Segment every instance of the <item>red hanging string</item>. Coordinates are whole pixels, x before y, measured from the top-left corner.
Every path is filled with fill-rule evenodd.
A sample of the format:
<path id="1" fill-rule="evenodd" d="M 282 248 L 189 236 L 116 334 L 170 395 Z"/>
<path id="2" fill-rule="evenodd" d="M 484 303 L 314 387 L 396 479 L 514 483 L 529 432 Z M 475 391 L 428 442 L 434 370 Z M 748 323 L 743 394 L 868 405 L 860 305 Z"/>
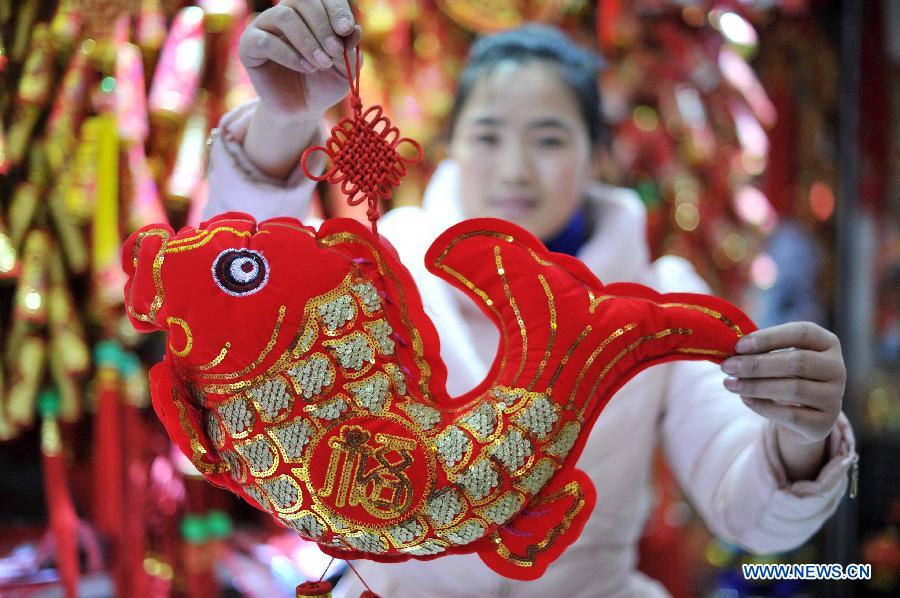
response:
<path id="1" fill-rule="evenodd" d="M 388 200 L 407 172 L 406 164 L 418 161 L 422 158 L 421 145 L 409 138 L 401 138 L 399 131 L 384 114 L 382 106 L 374 105 L 363 111 L 359 84 L 361 51 L 357 45 L 355 75 L 349 76 L 352 71 L 348 54 L 344 51 L 344 60 L 350 86 L 350 101 L 354 116 L 343 118 L 334 126 L 324 146 L 311 147 L 304 151 L 301 160 L 301 167 L 308 178 L 318 181 L 326 181 L 334 185 L 340 185 L 340 189 L 347 197 L 348 205 L 355 206 L 365 201 L 368 205 L 367 216 L 371 223 L 373 232 L 377 233 L 376 221 L 380 216 L 377 202 Z M 331 159 L 331 166 L 320 176 L 313 175 L 307 165 L 310 156 L 319 151 L 323 152 Z M 398 148 L 402 143 L 409 143 L 417 154 L 411 158 L 406 158 L 399 153 Z"/>

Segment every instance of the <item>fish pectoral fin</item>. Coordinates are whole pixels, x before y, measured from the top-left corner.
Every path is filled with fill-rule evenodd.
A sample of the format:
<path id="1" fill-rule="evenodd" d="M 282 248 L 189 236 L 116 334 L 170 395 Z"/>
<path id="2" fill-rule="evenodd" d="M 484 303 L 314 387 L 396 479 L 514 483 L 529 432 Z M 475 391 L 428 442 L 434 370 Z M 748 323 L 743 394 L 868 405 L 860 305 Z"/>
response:
<path id="1" fill-rule="evenodd" d="M 150 368 L 150 379 L 153 408 L 168 434 L 185 456 L 189 458 L 194 466 L 212 483 L 243 496 L 244 494 L 237 483 L 230 477 L 228 464 L 220 458 L 212 442 L 205 431 L 200 411 L 190 403 L 184 384 L 173 372 L 167 359 Z"/>
<path id="2" fill-rule="evenodd" d="M 579 536 L 596 503 L 596 492 L 592 482 L 583 471 L 572 467 L 561 471 L 511 520 L 494 531 L 479 554 L 487 566 L 504 576 L 525 581 L 533 580 L 541 577 L 549 565 L 561 555 Z"/>

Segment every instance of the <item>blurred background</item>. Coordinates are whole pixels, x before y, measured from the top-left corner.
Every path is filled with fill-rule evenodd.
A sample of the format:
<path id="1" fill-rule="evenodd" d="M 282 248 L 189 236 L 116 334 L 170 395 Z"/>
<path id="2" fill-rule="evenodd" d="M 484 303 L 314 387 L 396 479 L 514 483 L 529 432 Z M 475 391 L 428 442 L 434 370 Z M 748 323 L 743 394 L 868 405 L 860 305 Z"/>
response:
<path id="1" fill-rule="evenodd" d="M 669 252 L 687 257 L 720 295 L 740 305 L 762 326 L 800 319 L 818 322 L 840 334 L 849 376 L 844 406 L 859 441 L 859 490 L 809 543 L 788 554 L 753 556 L 712 538 L 684 498 L 660 457 L 656 477 L 656 506 L 641 544 L 641 568 L 678 596 L 900 596 L 900 114 L 900 2 L 889 0 L 359 0 L 366 58 L 361 85 L 363 102 L 382 104 L 403 133 L 422 142 L 426 154 L 394 196 L 394 204 L 414 204 L 443 152 L 444 123 L 464 56 L 475 36 L 530 21 L 553 23 L 604 55 L 603 107 L 613 132 L 603 179 L 638 190 L 649 211 L 648 234 L 655 257 Z M 164 352 L 164 338 L 136 334 L 124 315 L 119 250 L 127 234 L 147 223 L 198 224 L 205 200 L 206 137 L 223 113 L 254 96 L 236 53 L 238 38 L 253 14 L 272 5 L 269 0 L 0 0 L 0 528 L 0 596 L 59 596 L 58 548 L 77 540 L 82 596 L 292 596 L 295 584 L 321 575 L 330 559 L 202 480 L 170 443 L 148 404 L 147 370 Z M 747 582 L 739 569 L 746 562 L 872 564 L 872 580 L 856 582 Z M 363 210 L 348 208 L 336 190 L 321 186 L 316 197 L 320 215 L 366 218 Z M 79 520 L 69 539 L 56 537 L 52 523 L 74 512 Z M 343 572 L 335 563 L 327 577 Z"/>

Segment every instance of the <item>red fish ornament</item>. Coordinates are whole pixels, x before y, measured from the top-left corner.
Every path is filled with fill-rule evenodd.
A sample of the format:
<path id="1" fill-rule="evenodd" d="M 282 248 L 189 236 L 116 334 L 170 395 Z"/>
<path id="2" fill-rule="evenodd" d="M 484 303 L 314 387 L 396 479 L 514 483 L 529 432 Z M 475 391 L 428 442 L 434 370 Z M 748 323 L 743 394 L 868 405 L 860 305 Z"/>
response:
<path id="1" fill-rule="evenodd" d="M 511 579 L 534 580 L 578 537 L 597 497 L 591 480 L 575 466 L 593 424 L 617 389 L 642 369 L 665 361 L 687 359 L 721 360 L 732 354 L 737 340 L 756 327 L 739 309 L 721 299 L 693 294 L 660 294 L 638 284 L 603 284 L 576 258 L 549 252 L 532 234 L 510 223 L 489 219 L 468 220 L 449 229 L 436 240 L 425 256 L 429 270 L 467 295 L 500 329 L 498 354 L 485 381 L 466 395 L 449 397 L 436 329 L 425 312 L 415 283 L 389 242 L 353 220 L 327 220 L 317 231 L 294 219 L 280 218 L 258 223 L 246 214 L 228 213 L 177 234 L 167 226 L 147 226 L 131 236 L 123 248 L 127 311 L 137 330 L 168 332 L 167 355 L 151 372 L 153 405 L 171 437 L 210 481 L 233 492 L 338 558 L 391 562 L 476 552 L 490 568 Z"/>

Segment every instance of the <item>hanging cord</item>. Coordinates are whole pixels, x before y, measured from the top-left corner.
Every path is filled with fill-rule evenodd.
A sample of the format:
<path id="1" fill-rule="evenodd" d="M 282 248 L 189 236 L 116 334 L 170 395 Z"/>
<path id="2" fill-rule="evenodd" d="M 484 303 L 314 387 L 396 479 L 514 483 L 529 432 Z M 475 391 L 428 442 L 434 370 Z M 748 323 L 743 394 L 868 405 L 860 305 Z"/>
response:
<path id="1" fill-rule="evenodd" d="M 379 201 L 387 201 L 408 171 L 406 164 L 420 161 L 423 154 L 421 146 L 414 140 L 400 137 L 399 131 L 384 114 L 383 106 L 373 105 L 364 111 L 360 93 L 361 52 L 358 45 L 355 49 L 355 70 L 351 66 L 349 56 L 344 51 L 344 60 L 350 88 L 349 97 L 353 115 L 342 119 L 331 129 L 330 135 L 323 146 L 310 147 L 304 151 L 301 160 L 301 168 L 308 178 L 340 186 L 341 191 L 347 196 L 347 202 L 351 207 L 365 202 L 369 205 L 366 214 L 373 231 L 377 235 L 377 221 L 381 214 L 378 207 Z M 331 166 L 321 176 L 313 175 L 307 162 L 316 152 L 323 152 L 331 161 Z M 398 147 L 407 142 L 415 151 L 413 158 L 406 158 L 399 153 Z"/>
<path id="2" fill-rule="evenodd" d="M 318 581 L 321 582 L 324 578 L 331 565 L 332 565 L 335 559 L 333 556 L 324 570 Z"/>
<path id="3" fill-rule="evenodd" d="M 363 578 L 358 572 L 355 568 L 350 560 L 345 561 L 354 573 L 359 579 L 365 587 L 371 594 L 376 594 L 369 586 Z"/>

